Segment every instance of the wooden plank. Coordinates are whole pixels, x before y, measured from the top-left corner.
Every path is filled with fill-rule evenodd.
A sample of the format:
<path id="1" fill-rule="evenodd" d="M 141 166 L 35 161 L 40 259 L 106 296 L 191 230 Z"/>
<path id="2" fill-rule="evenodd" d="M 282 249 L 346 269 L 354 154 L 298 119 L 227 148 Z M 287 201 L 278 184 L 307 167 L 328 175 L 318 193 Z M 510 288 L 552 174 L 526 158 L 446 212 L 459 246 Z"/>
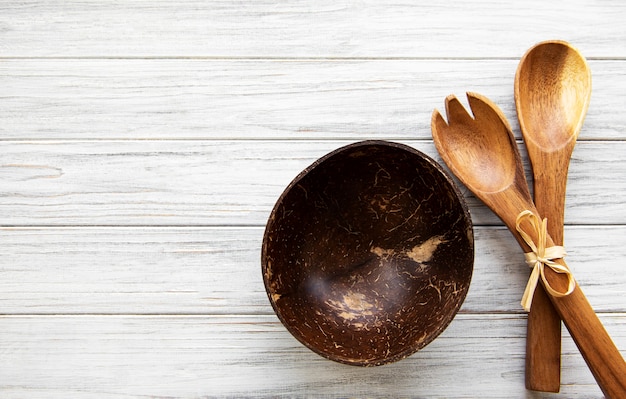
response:
<path id="1" fill-rule="evenodd" d="M 99 397 L 109 398 L 162 397 L 174 398 L 216 396 L 261 396 L 387 397 L 391 391 L 397 397 L 476 397 L 489 398 L 518 397 L 524 389 L 525 318 L 520 316 L 494 315 L 459 315 L 444 333 L 423 350 L 404 360 L 383 367 L 363 368 L 342 365 L 323 359 L 302 346 L 272 316 L 236 317 L 131 317 L 116 316 L 0 317 L 0 388 L 3 398 L 16 398 L 35 394 L 49 398 L 66 397 L 86 398 Z M 563 375 L 562 396 L 570 398 L 599 397 L 600 391 L 571 340 L 565 335 L 563 353 Z M 626 343 L 626 314 L 601 315 L 603 321 L 622 349 Z"/>
<path id="2" fill-rule="evenodd" d="M 0 314 L 273 314 L 265 292 L 260 269 L 263 228 L 152 228 L 135 228 L 33 228 L 0 229 L 0 247 L 3 255 L 0 259 Z M 599 312 L 626 312 L 626 280 L 622 261 L 626 256 L 626 226 L 574 226 L 566 229 L 568 262 L 593 307 Z M 475 265 L 470 291 L 462 308 L 462 313 L 522 313 L 520 301 L 529 273 L 517 244 L 505 228 L 479 227 L 475 231 Z"/>
<path id="3" fill-rule="evenodd" d="M 564 4 L 539 0 L 517 1 L 457 1 L 453 6 L 432 2 L 390 2 L 349 0 L 312 2 L 301 0 L 277 3 L 269 0 L 248 2 L 186 0 L 182 1 L 127 1 L 113 0 L 90 2 L 77 0 L 58 2 L 4 1 L 0 13 L 0 38 L 4 55 L 13 57 L 104 56 L 156 57 L 167 56 L 252 57 L 518 57 L 535 42 L 548 39 L 563 39 L 572 41 L 591 57 L 626 57 L 626 31 L 623 26 L 624 4 L 618 0 L 604 0 L 602 6 L 581 0 Z"/>
<path id="4" fill-rule="evenodd" d="M 513 85 L 518 59 L 488 60 L 260 60 L 184 59 L 8 59 L 0 62 L 0 134 L 3 139 L 239 139 L 243 138 L 286 139 L 430 139 L 430 118 L 434 108 L 443 109 L 445 96 L 455 93 L 463 102 L 466 90 L 486 95 L 502 108 L 520 138 L 513 97 Z M 625 61 L 592 60 L 593 86 L 592 102 L 580 136 L 581 140 L 623 140 L 626 129 L 626 117 L 619 99 L 626 90 Z"/>
<path id="5" fill-rule="evenodd" d="M 351 141 L 272 141 L 238 140 L 234 141 L 84 141 L 0 142 L 0 203 L 1 225 L 42 225 L 264 225 L 276 200 L 291 180 L 317 158 Z M 626 179 L 626 164 L 623 160 L 626 153 L 626 142 L 590 142 L 577 143 L 570 169 L 567 197 L 566 224 L 626 224 Z M 501 223 L 490 211 L 464 190 L 470 206 L 474 222 L 478 225 Z M 404 141 L 439 160 L 431 140 Z"/>

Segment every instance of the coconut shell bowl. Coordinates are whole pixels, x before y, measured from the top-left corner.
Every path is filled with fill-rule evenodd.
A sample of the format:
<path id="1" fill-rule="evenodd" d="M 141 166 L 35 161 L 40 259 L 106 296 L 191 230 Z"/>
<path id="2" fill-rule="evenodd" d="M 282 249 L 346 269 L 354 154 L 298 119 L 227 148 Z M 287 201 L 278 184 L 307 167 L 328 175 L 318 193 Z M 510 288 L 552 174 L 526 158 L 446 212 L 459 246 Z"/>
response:
<path id="1" fill-rule="evenodd" d="M 437 162 L 409 146 L 383 141 L 367 141 L 351 144 L 330 153 L 316 161 L 293 180 L 279 198 L 269 217 L 262 244 L 262 270 L 265 287 L 271 304 L 278 317 L 290 333 L 305 346 L 322 356 L 341 363 L 362 366 L 380 365 L 403 359 L 424 347 L 444 331 L 459 310 L 469 289 L 474 259 L 474 243 L 471 219 L 462 195 L 453 181 Z"/>

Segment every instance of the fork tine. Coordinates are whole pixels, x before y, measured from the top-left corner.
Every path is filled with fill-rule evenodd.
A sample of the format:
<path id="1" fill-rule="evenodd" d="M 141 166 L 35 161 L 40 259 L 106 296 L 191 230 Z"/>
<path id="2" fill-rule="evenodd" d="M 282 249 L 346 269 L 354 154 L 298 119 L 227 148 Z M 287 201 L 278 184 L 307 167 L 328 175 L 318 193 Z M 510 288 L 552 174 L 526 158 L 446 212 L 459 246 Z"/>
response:
<path id="1" fill-rule="evenodd" d="M 449 124 L 459 123 L 460 124 L 467 124 L 472 122 L 473 118 L 466 109 L 461 103 L 456 96 L 450 95 L 445 99 L 446 111 L 447 115 Z"/>
<path id="2" fill-rule="evenodd" d="M 438 109 L 434 109 L 431 119 L 431 128 L 433 129 L 433 133 L 435 134 L 445 128 L 449 126 L 448 125 L 446 121 Z"/>
<path id="3" fill-rule="evenodd" d="M 470 107 L 476 119 L 476 120 L 499 119 L 509 132 L 513 132 L 507 118 L 498 106 L 486 97 L 476 93 L 468 92 L 467 96 Z"/>

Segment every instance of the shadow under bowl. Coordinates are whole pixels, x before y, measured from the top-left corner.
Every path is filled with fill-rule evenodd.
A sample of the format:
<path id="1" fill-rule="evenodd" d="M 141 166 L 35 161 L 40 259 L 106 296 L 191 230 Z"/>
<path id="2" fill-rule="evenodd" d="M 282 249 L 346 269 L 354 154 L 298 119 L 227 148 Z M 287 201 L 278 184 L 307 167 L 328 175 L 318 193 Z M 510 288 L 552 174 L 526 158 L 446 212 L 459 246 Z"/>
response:
<path id="1" fill-rule="evenodd" d="M 384 141 L 365 141 L 346 146 L 330 153 L 315 162 L 294 179 L 279 198 L 269 218 L 262 245 L 262 272 L 268 297 L 278 317 L 290 333 L 308 348 L 329 359 L 346 364 L 365 366 L 385 364 L 405 358 L 427 345 L 449 325 L 466 297 L 472 275 L 474 256 L 474 241 L 471 219 L 463 197 L 453 181 L 437 162 L 411 147 Z"/>

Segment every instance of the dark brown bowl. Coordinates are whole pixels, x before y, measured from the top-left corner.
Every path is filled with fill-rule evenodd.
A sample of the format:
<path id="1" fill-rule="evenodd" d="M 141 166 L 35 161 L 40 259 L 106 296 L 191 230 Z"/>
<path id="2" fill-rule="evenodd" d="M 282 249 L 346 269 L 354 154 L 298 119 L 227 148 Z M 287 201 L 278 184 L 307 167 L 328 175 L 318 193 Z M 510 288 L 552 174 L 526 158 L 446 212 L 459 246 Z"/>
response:
<path id="1" fill-rule="evenodd" d="M 275 205 L 265 231 L 262 250 L 262 271 L 268 297 L 278 317 L 289 331 L 308 348 L 325 357 L 342 363 L 365 366 L 389 363 L 409 356 L 432 341 L 448 326 L 466 297 L 473 269 L 474 245 L 471 219 L 463 197 L 447 173 L 431 158 L 408 146 L 382 141 L 366 141 L 349 145 L 332 152 L 315 162 L 290 183 Z"/>

